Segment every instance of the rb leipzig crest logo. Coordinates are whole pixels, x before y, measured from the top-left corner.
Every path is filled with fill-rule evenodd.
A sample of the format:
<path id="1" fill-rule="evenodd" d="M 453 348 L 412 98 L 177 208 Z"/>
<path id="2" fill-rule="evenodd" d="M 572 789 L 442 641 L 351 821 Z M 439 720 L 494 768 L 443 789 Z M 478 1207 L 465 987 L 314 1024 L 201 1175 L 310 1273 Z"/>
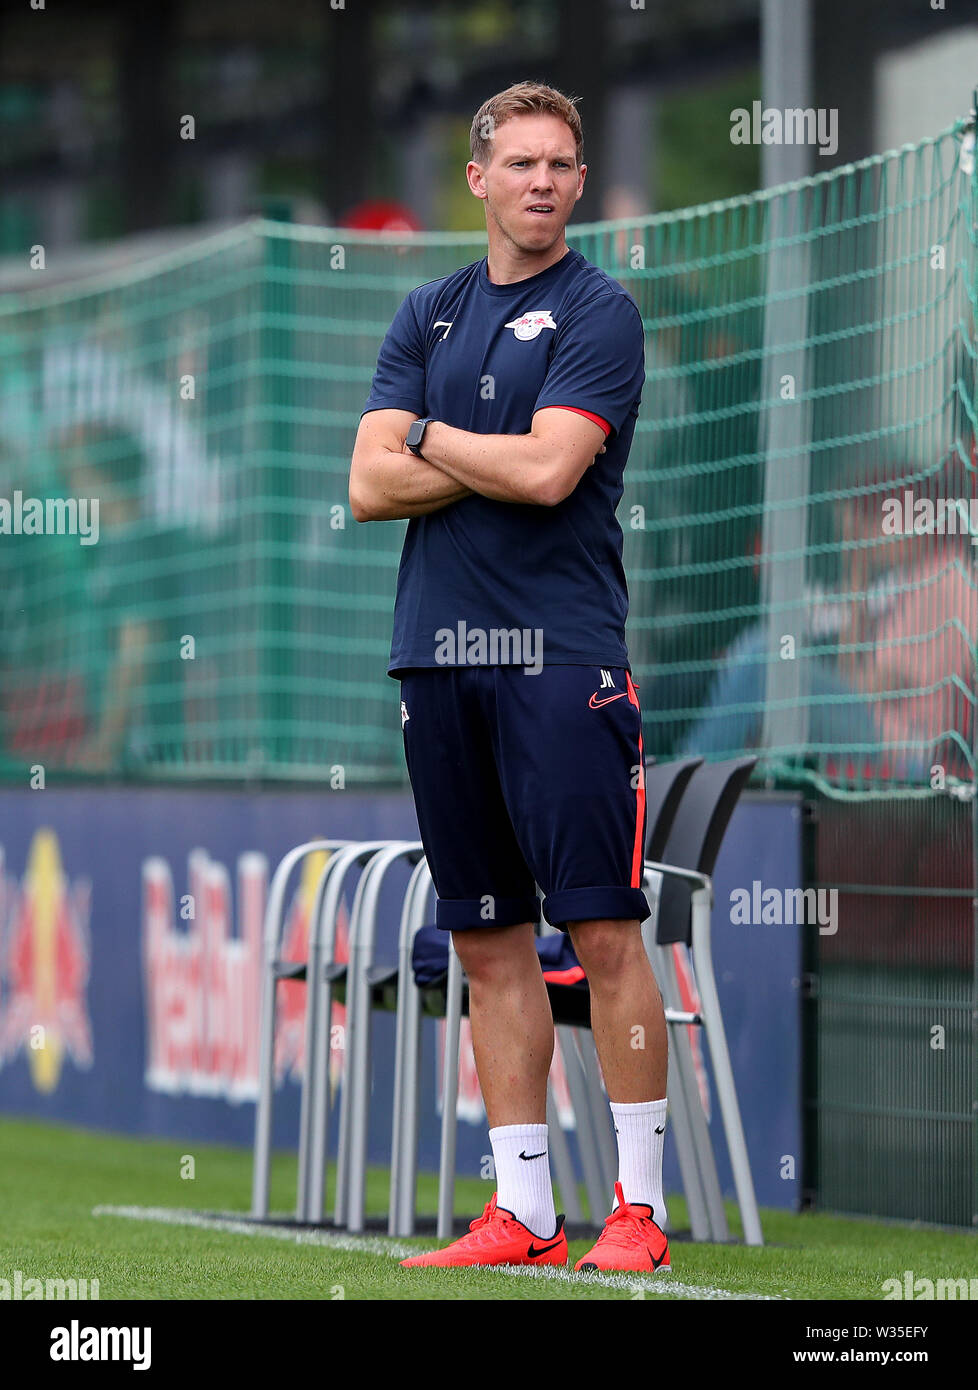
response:
<path id="1" fill-rule="evenodd" d="M 548 309 L 528 312 L 503 326 L 513 329 L 517 339 L 524 341 L 535 339 L 544 328 L 556 329 L 556 325 Z"/>

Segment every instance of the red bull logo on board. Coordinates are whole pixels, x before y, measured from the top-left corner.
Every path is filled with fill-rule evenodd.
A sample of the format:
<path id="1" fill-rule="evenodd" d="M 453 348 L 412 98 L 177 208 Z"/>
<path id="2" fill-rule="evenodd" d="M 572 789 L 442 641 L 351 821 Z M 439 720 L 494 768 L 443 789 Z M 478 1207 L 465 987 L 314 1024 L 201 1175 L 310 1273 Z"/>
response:
<path id="1" fill-rule="evenodd" d="M 170 865 L 160 856 L 143 863 L 142 939 L 147 1028 L 146 1086 L 163 1093 L 222 1097 L 235 1102 L 257 1099 L 259 1083 L 259 1021 L 263 926 L 268 884 L 266 856 L 253 851 L 240 855 L 237 868 L 238 930 L 235 934 L 231 882 L 227 868 L 198 848 L 188 858 L 188 893 L 176 901 Z M 289 1075 L 300 1080 L 304 1069 L 306 983 L 281 980 L 278 985 L 275 1052 L 276 1082 Z M 316 884 L 327 859 L 324 853 L 308 856 L 288 910 L 280 948 L 281 959 L 306 961 L 310 913 Z M 332 1084 L 338 1083 L 343 1061 L 345 1008 L 335 1003 L 332 1010 L 330 1069 Z M 337 915 L 336 959 L 347 960 L 347 913 L 342 902 Z"/>
<path id="2" fill-rule="evenodd" d="M 92 1067 L 93 1042 L 87 995 L 91 963 L 89 924 L 92 886 L 88 880 L 70 881 L 64 872 L 57 835 L 50 828 L 38 828 L 31 843 L 25 873 L 20 883 L 5 874 L 1 848 L 0 852 L 0 1064 L 24 1050 L 34 1086 L 43 1093 L 53 1092 L 59 1084 L 66 1055 L 80 1070 Z"/>

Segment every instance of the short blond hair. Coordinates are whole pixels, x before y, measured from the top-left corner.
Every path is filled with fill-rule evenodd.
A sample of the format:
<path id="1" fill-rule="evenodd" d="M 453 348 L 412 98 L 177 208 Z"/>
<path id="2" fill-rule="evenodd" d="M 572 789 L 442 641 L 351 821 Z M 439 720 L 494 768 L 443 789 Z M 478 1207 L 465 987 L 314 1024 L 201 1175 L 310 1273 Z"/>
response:
<path id="1" fill-rule="evenodd" d="M 485 167 L 492 159 L 494 132 L 508 120 L 516 116 L 528 114 L 548 114 L 556 116 L 567 124 L 575 140 L 577 168 L 583 164 L 583 133 L 581 119 L 574 103 L 580 98 L 569 98 L 559 91 L 549 86 L 533 82 L 521 82 L 490 98 L 482 105 L 473 119 L 470 132 L 471 160 Z"/>

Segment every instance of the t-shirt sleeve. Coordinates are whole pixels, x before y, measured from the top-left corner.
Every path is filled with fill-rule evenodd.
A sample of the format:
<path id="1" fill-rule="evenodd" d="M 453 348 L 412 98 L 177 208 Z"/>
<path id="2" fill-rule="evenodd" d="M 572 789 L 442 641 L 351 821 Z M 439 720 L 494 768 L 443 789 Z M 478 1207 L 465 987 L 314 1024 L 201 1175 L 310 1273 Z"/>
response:
<path id="1" fill-rule="evenodd" d="M 634 301 L 626 295 L 610 294 L 581 305 L 565 323 L 558 326 L 547 376 L 534 406 L 534 411 L 548 407 L 565 407 L 599 417 L 618 433 L 640 398 L 645 379 L 644 334 L 640 315 Z"/>
<path id="2" fill-rule="evenodd" d="M 411 411 L 421 418 L 425 409 L 425 359 L 422 335 L 414 309 L 412 293 L 401 302 L 380 349 L 369 395 L 361 415 L 376 409 L 401 409 Z"/>

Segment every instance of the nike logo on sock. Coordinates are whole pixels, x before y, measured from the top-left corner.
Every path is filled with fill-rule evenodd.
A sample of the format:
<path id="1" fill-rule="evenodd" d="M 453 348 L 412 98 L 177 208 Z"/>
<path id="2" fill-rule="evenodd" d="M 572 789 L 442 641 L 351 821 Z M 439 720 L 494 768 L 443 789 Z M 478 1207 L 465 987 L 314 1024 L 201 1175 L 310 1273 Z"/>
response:
<path id="1" fill-rule="evenodd" d="M 529 1161 L 546 1155 L 547 1151 L 543 1151 L 540 1153 L 528 1155 L 524 1151 L 520 1151 L 519 1158 L 525 1161 Z"/>
<path id="2" fill-rule="evenodd" d="M 527 1252 L 527 1257 L 531 1259 L 542 1255 L 556 1248 L 560 1244 L 559 1240 L 537 1249 L 532 1241 Z"/>
<path id="3" fill-rule="evenodd" d="M 654 1132 L 657 1134 L 662 1134 L 664 1131 L 664 1126 L 659 1126 L 661 1127 L 656 1127 Z"/>

